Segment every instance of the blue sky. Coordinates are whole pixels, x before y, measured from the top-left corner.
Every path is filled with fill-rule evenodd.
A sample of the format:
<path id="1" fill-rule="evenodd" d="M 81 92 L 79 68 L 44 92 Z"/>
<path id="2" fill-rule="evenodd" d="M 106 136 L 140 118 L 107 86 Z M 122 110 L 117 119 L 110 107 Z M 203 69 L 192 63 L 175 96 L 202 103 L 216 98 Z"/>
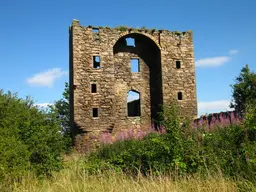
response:
<path id="1" fill-rule="evenodd" d="M 231 90 L 230 86 L 244 65 L 248 63 L 250 68 L 255 71 L 256 65 L 255 61 L 256 29 L 256 0 L 201 0 L 193 1 L 189 0 L 175 1 L 166 0 L 150 1 L 120 1 L 114 0 L 104 1 L 100 0 L 94 1 L 74 0 L 70 1 L 60 0 L 46 0 L 42 1 L 26 0 L 9 0 L 0 2 L 0 64 L 1 68 L 0 83 L 0 89 L 18 92 L 20 97 L 31 96 L 39 104 L 50 103 L 60 98 L 64 88 L 64 82 L 68 80 L 68 29 L 73 19 L 78 19 L 82 25 L 108 26 L 113 27 L 121 25 L 126 25 L 132 27 L 142 27 L 183 31 L 194 30 L 194 40 L 196 68 L 197 96 L 198 100 L 199 114 L 221 111 L 225 111 L 231 98 Z"/>

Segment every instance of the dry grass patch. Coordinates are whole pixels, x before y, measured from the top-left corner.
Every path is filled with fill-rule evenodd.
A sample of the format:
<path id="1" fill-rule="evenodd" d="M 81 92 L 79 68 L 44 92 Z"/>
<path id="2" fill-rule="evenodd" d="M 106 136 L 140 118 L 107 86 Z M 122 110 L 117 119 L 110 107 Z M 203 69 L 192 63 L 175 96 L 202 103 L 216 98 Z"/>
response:
<path id="1" fill-rule="evenodd" d="M 50 179 L 39 180 L 31 176 L 24 178 L 21 183 L 15 185 L 13 191 L 16 192 L 78 192 L 82 191 L 97 192 L 150 192 L 148 191 L 157 192 L 165 192 L 169 191 L 176 192 L 209 192 L 213 191 L 228 192 L 232 192 L 237 191 L 237 187 L 235 181 L 230 181 L 221 177 L 211 177 L 204 179 L 197 177 L 190 177 L 175 179 L 170 176 L 154 177 L 141 177 L 143 176 L 131 177 L 126 175 L 122 173 L 111 172 L 103 174 L 90 175 L 84 172 L 81 172 L 77 170 L 66 169 L 58 173 L 57 173 Z"/>

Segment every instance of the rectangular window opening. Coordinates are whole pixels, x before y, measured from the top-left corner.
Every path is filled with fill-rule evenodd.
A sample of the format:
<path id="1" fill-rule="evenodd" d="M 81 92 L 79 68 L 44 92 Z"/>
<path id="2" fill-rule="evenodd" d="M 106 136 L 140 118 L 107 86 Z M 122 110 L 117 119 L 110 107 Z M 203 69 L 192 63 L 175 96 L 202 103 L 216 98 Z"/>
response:
<path id="1" fill-rule="evenodd" d="M 135 39 L 130 37 L 125 39 L 126 41 L 126 45 L 129 46 L 135 47 Z"/>
<path id="2" fill-rule="evenodd" d="M 176 61 L 176 68 L 179 69 L 181 68 L 181 62 L 180 61 Z"/>
<path id="3" fill-rule="evenodd" d="M 92 32 L 95 33 L 99 33 L 99 29 L 97 28 L 92 28 Z"/>
<path id="4" fill-rule="evenodd" d="M 91 93 L 97 93 L 97 85 L 95 84 L 91 84 Z"/>
<path id="5" fill-rule="evenodd" d="M 178 100 L 182 100 L 182 92 L 178 92 Z"/>
<path id="6" fill-rule="evenodd" d="M 132 117 L 141 116 L 141 109 L 140 111 L 141 106 L 140 97 L 140 93 L 136 91 L 130 90 L 127 95 L 127 103 L 128 117 Z"/>
<path id="7" fill-rule="evenodd" d="M 93 117 L 98 117 L 98 108 L 93 108 L 92 113 L 93 111 Z"/>
<path id="8" fill-rule="evenodd" d="M 100 68 L 100 56 L 93 56 L 93 68 L 98 69 Z"/>
<path id="9" fill-rule="evenodd" d="M 140 72 L 140 70 L 139 59 L 133 58 L 131 60 L 131 72 Z"/>

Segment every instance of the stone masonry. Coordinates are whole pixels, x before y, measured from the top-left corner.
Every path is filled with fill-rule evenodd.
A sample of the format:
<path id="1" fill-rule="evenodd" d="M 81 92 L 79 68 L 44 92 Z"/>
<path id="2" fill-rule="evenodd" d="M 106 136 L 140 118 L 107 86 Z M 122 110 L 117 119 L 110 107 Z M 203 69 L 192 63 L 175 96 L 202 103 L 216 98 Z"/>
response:
<path id="1" fill-rule="evenodd" d="M 173 32 L 165 30 L 145 29 L 146 28 L 137 29 L 125 27 L 117 27 L 115 28 L 90 26 L 86 27 L 80 25 L 79 21 L 74 20 L 70 28 L 70 90 L 71 118 L 73 122 L 72 132 L 76 149 L 81 152 L 89 150 L 93 140 L 97 140 L 99 135 L 104 132 L 109 132 L 113 133 L 134 126 L 140 129 L 149 129 L 152 123 L 152 119 L 157 119 L 157 113 L 159 110 L 159 104 L 168 104 L 173 98 L 178 100 L 182 110 L 182 114 L 193 118 L 197 116 L 197 106 L 193 42 L 191 31 L 183 32 Z M 139 94 L 139 99 L 132 102 L 127 102 L 127 92 L 133 91 Z M 131 60 L 136 60 L 138 63 L 138 72 L 131 72 Z M 134 111 L 135 116 L 128 116 L 128 110 Z M 134 43 L 130 45 L 129 40 Z"/>

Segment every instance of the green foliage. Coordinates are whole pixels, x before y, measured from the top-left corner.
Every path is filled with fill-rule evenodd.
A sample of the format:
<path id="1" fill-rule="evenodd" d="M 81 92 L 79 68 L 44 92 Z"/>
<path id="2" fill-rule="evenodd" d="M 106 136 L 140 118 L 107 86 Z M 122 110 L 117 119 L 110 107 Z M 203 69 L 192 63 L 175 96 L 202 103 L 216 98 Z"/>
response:
<path id="1" fill-rule="evenodd" d="M 251 131 L 256 127 L 255 118 L 248 114 L 248 118 L 244 124 L 240 125 L 233 125 L 225 127 L 216 127 L 212 130 L 198 129 L 192 129 L 189 124 L 185 119 L 181 119 L 179 109 L 174 102 L 169 106 L 163 107 L 160 116 L 160 124 L 166 127 L 166 134 L 150 134 L 141 140 L 131 140 L 118 142 L 111 145 L 105 145 L 98 150 L 89 157 L 91 166 L 101 170 L 101 165 L 111 165 L 119 168 L 126 172 L 135 174 L 139 171 L 145 174 L 162 174 L 171 172 L 178 175 L 182 174 L 195 173 L 199 172 L 205 174 L 220 172 L 227 176 L 244 178 L 252 181 L 256 180 L 255 170 L 256 166 L 256 160 L 255 156 L 256 152 L 255 137 L 255 132 Z M 96 163 L 100 160 L 100 164 Z"/>
<path id="2" fill-rule="evenodd" d="M 173 32 L 177 35 L 181 35 L 183 33 L 179 31 L 175 31 Z"/>
<path id="3" fill-rule="evenodd" d="M 59 121 L 57 120 L 56 115 L 53 111 L 48 111 L 40 110 L 36 107 L 31 99 L 27 98 L 25 100 L 17 98 L 17 95 L 9 92 L 5 94 L 0 90 L 0 180 L 5 179 L 14 179 L 20 176 L 26 171 L 34 171 L 39 175 L 51 174 L 51 171 L 59 169 L 61 165 L 61 154 L 63 150 L 63 137 L 60 131 Z"/>
<path id="4" fill-rule="evenodd" d="M 151 32 L 153 33 L 157 31 L 157 29 L 153 28 Z"/>
<path id="5" fill-rule="evenodd" d="M 252 167 L 250 168 L 256 170 L 256 131 L 256 108 L 255 104 L 249 104 L 248 106 L 247 104 L 246 110 L 247 112 L 245 116 L 245 135 L 247 140 L 245 141 L 249 144 L 246 146 L 245 147 L 245 153 L 247 161 L 247 163 Z"/>
<path id="6" fill-rule="evenodd" d="M 256 75 L 252 70 L 251 72 L 247 64 L 245 67 L 243 67 L 239 75 L 236 79 L 236 83 L 233 85 L 231 85 L 231 86 L 233 90 L 233 101 L 230 106 L 236 110 L 237 111 L 244 113 L 246 108 L 246 105 L 248 105 L 248 103 L 256 103 Z"/>
<path id="7" fill-rule="evenodd" d="M 255 103 L 256 102 L 252 103 L 246 106 L 246 109 L 247 113 L 245 115 L 245 120 L 246 118 L 245 124 L 248 137 L 249 141 L 256 141 L 256 107 Z"/>
<path id="8" fill-rule="evenodd" d="M 27 166 L 27 162 L 29 161 L 29 152 L 26 145 L 21 142 L 18 138 L 18 135 L 11 130 L 9 131 L 11 132 L 4 130 L 6 129 L 1 128 L 0 131 L 0 151 L 1 149 L 0 156 L 0 181 L 3 180 L 8 180 L 11 178 L 17 178 L 23 175 L 26 170 Z"/>
<path id="9" fill-rule="evenodd" d="M 124 32 L 128 30 L 128 27 L 126 26 L 119 26 L 115 28 L 119 30 L 122 32 Z"/>
<path id="10" fill-rule="evenodd" d="M 180 126 L 181 125 L 180 112 L 180 111 L 176 102 L 172 101 L 170 105 L 163 107 L 162 105 L 162 109 L 160 113 L 159 111 L 160 120 L 161 119 L 159 123 L 166 129 L 165 141 L 169 147 L 172 151 L 171 153 L 172 159 L 171 166 L 175 167 L 175 169 L 179 169 L 179 171 L 183 171 L 187 169 L 187 167 L 185 163 L 184 163 L 182 159 L 184 151 L 183 143 L 184 145 L 182 134 L 182 130 Z"/>
<path id="11" fill-rule="evenodd" d="M 184 150 L 184 146 L 188 146 L 190 142 L 183 142 L 183 136 L 185 136 L 185 133 L 180 127 L 179 109 L 178 109 L 177 105 L 171 105 L 167 107 L 163 107 L 161 113 L 159 113 L 160 119 L 160 124 L 166 127 L 166 134 L 162 135 L 154 133 L 147 136 L 142 140 L 131 140 L 118 142 L 111 145 L 104 146 L 91 156 L 93 157 L 91 162 L 95 162 L 96 159 L 103 159 L 111 164 L 119 167 L 123 170 L 128 172 L 137 173 L 139 169 L 139 171 L 145 174 L 150 172 L 154 174 L 163 173 L 167 173 L 172 170 L 179 174 L 188 171 L 192 171 L 195 166 L 195 160 L 198 159 L 197 157 L 193 158 L 190 150 Z M 188 167 L 184 160 L 185 158 L 188 159 L 188 163 L 192 168 Z"/>
<path id="12" fill-rule="evenodd" d="M 150 170 L 156 171 L 160 170 L 165 172 L 168 167 L 164 165 L 172 162 L 169 161 L 169 156 L 165 156 L 163 159 L 163 154 L 167 154 L 171 151 L 163 140 L 163 138 L 156 134 L 150 134 L 143 140 L 132 140 L 117 142 L 112 145 L 106 146 L 100 149 L 94 154 L 91 162 L 95 162 L 96 159 L 105 159 L 109 163 L 116 166 L 121 168 L 121 169 L 130 173 L 137 173 L 139 169 L 142 173 L 146 173 Z"/>
<path id="13" fill-rule="evenodd" d="M 61 127 L 64 138 L 65 148 L 66 146 L 66 151 L 70 151 L 71 150 L 72 142 L 71 137 L 71 133 L 70 108 L 69 102 L 70 96 L 69 85 L 66 81 L 64 91 L 62 94 L 63 97 L 55 102 L 54 105 L 50 106 L 51 110 L 58 114 L 58 119 L 60 122 Z"/>
<path id="14" fill-rule="evenodd" d="M 246 155 L 245 150 L 249 143 L 246 143 L 244 128 L 241 126 L 231 126 L 229 127 L 216 129 L 214 132 L 205 134 L 202 141 L 203 151 L 203 156 L 205 164 L 209 170 L 213 171 L 217 171 L 219 168 L 225 175 L 234 176 L 239 176 L 246 177 L 250 172 L 249 167 L 246 161 Z"/>

